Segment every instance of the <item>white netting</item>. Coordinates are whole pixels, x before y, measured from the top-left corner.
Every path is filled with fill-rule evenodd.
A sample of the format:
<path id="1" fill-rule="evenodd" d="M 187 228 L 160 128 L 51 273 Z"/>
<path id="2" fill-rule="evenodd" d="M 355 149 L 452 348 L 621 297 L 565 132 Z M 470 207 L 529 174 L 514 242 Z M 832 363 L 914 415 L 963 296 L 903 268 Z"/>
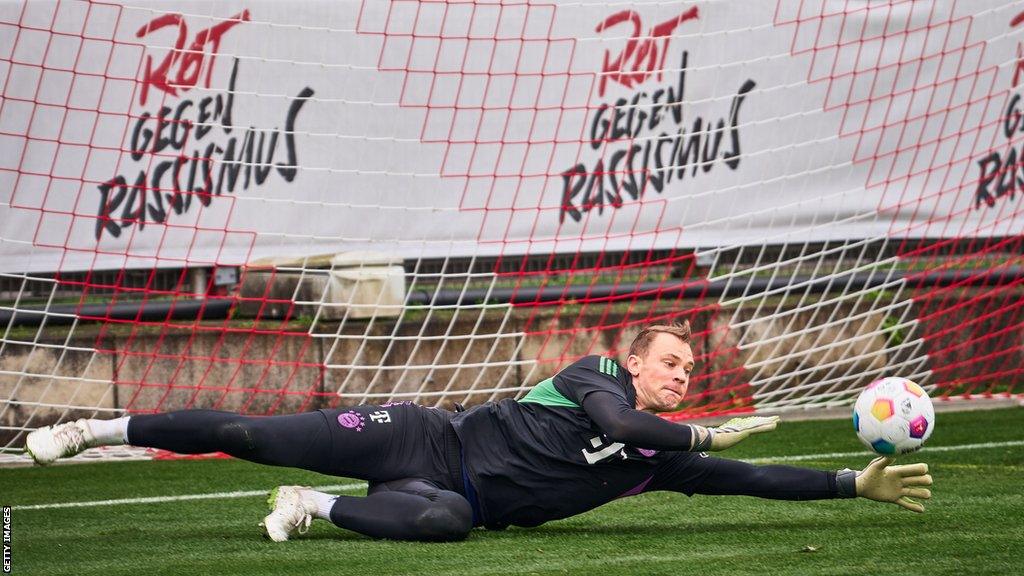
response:
<path id="1" fill-rule="evenodd" d="M 694 325 L 698 368 L 682 416 L 762 409 L 787 410 L 848 405 L 861 386 L 884 374 L 915 378 L 942 396 L 1017 393 L 1020 358 L 1020 133 L 1021 7 L 1010 1 L 701 3 L 511 2 L 100 2 L 64 1 L 0 3 L 0 428 L 4 452 L 17 453 L 25 430 L 69 418 L 204 407 L 268 414 L 353 403 L 410 400 L 441 407 L 515 396 L 585 353 L 623 357 L 631 338 L 646 324 L 687 319 Z"/>

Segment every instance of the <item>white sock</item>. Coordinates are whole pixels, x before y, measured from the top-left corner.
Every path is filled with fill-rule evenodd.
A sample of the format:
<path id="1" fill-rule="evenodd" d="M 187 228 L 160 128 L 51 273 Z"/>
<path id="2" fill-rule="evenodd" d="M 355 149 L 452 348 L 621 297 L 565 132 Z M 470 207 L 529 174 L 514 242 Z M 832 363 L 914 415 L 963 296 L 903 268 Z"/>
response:
<path id="1" fill-rule="evenodd" d="M 128 444 L 128 439 L 127 432 L 130 416 L 123 417 L 110 420 L 87 419 L 86 423 L 95 440 L 91 445 L 98 446 L 124 445 Z"/>
<path id="2" fill-rule="evenodd" d="M 316 504 L 317 510 L 313 517 L 330 521 L 330 512 L 338 496 L 312 490 L 301 490 L 301 497 L 313 500 Z"/>

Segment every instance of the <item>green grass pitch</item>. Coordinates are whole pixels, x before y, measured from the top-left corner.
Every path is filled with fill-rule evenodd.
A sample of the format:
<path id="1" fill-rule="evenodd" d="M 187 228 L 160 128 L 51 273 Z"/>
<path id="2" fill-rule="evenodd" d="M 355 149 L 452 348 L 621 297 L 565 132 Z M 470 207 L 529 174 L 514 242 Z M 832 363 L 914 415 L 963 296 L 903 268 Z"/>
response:
<path id="1" fill-rule="evenodd" d="M 307 535 L 279 545 L 262 539 L 257 524 L 266 512 L 264 498 L 253 497 L 53 509 L 15 509 L 11 517 L 13 574 L 135 576 L 223 574 L 382 575 L 413 574 L 460 576 L 530 574 L 670 575 L 907 574 L 1012 574 L 1024 571 L 1024 409 L 940 413 L 935 434 L 922 452 L 903 457 L 900 462 L 928 461 L 935 481 L 933 497 L 922 516 L 864 499 L 805 502 L 776 502 L 745 497 L 713 497 L 655 493 L 619 500 L 586 514 L 533 529 L 475 530 L 464 543 L 422 544 L 371 540 L 317 520 Z M 0 470 L 1 505 L 11 506 L 268 489 L 277 484 L 330 485 L 351 482 L 301 471 L 260 466 L 239 461 L 130 462 Z M 870 459 L 855 437 L 849 420 L 783 422 L 776 432 L 751 439 L 722 455 L 745 459 L 858 452 L 857 456 L 820 456 L 788 464 L 825 469 L 863 466 Z M 955 448 L 978 443 L 1004 443 L 995 447 Z"/>

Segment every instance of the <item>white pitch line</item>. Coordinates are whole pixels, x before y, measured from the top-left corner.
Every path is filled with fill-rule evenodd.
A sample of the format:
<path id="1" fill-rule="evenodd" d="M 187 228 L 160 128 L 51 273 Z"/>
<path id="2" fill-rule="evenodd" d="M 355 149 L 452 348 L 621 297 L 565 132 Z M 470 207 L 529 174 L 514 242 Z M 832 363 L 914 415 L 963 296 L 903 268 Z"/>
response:
<path id="1" fill-rule="evenodd" d="M 819 460 L 864 456 L 871 454 L 866 450 L 859 452 L 832 453 L 786 456 L 766 457 L 744 460 L 750 463 L 757 464 L 772 462 Z M 1024 446 L 1024 440 L 1019 441 L 1009 441 L 933 447 L 926 447 L 911 455 L 906 455 L 902 457 L 914 457 L 920 454 L 925 454 L 935 452 L 942 452 L 1007 447 Z"/>
<path id="2" fill-rule="evenodd" d="M 253 491 L 243 491 L 137 498 L 78 502 L 70 502 L 17 506 L 12 506 L 12 510 L 36 510 L 117 505 L 161 503 L 192 500 L 225 499 L 255 497 L 267 494 L 268 490 L 257 490 Z M 868 455 L 867 450 L 859 452 L 842 452 L 815 454 L 767 457 L 744 460 L 756 464 L 775 462 L 816 460 L 824 460 L 853 457 L 863 457 Z M 1024 440 L 930 447 L 922 449 L 923 453 L 956 451 L 1008 447 L 1024 446 Z M 323 491 L 345 491 L 363 489 L 367 487 L 367 483 L 350 483 L 352 484 L 320 486 L 313 489 Z"/>
<path id="3" fill-rule="evenodd" d="M 252 491 L 240 491 L 182 495 L 172 496 L 119 499 L 95 501 L 54 503 L 34 505 L 12 506 L 12 510 L 35 510 L 116 505 L 162 503 L 191 500 L 225 499 L 255 497 L 268 495 L 269 490 L 256 490 Z M 353 484 L 319 486 L 312 488 L 319 491 L 347 491 L 367 488 L 367 483 L 351 483 Z"/>

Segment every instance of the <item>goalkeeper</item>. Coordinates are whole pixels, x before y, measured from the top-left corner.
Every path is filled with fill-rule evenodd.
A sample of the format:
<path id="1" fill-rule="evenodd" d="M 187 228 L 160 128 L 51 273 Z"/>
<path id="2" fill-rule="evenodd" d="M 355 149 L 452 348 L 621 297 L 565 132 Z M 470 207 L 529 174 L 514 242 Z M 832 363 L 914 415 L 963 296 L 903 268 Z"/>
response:
<path id="1" fill-rule="evenodd" d="M 294 415 L 255 417 L 210 410 L 190 410 L 107 420 L 79 420 L 31 432 L 25 447 L 38 464 L 47 464 L 92 446 L 122 444 L 163 449 L 185 454 L 220 452 L 261 464 L 296 467 L 326 474 L 368 480 L 367 497 L 335 496 L 296 486 L 280 486 L 270 493 L 271 512 L 261 524 L 269 538 L 283 542 L 295 531 L 304 532 L 314 517 L 371 537 L 406 540 L 449 541 L 464 539 L 473 527 L 533 526 L 585 512 L 620 497 L 665 490 L 688 494 L 741 495 L 788 500 L 865 497 L 921 512 L 924 507 L 911 498 L 929 499 L 931 479 L 924 464 L 891 466 L 891 459 L 878 458 L 861 471 L 824 471 L 777 465 L 757 466 L 706 454 L 727 449 L 753 434 L 775 430 L 777 417 L 737 418 L 718 428 L 672 423 L 649 412 L 674 409 L 683 399 L 694 364 L 688 325 L 651 326 L 640 332 L 631 345 L 625 366 L 607 357 L 587 356 L 537 385 L 521 400 L 508 399 L 457 412 L 423 407 L 408 402 L 322 410 Z"/>

